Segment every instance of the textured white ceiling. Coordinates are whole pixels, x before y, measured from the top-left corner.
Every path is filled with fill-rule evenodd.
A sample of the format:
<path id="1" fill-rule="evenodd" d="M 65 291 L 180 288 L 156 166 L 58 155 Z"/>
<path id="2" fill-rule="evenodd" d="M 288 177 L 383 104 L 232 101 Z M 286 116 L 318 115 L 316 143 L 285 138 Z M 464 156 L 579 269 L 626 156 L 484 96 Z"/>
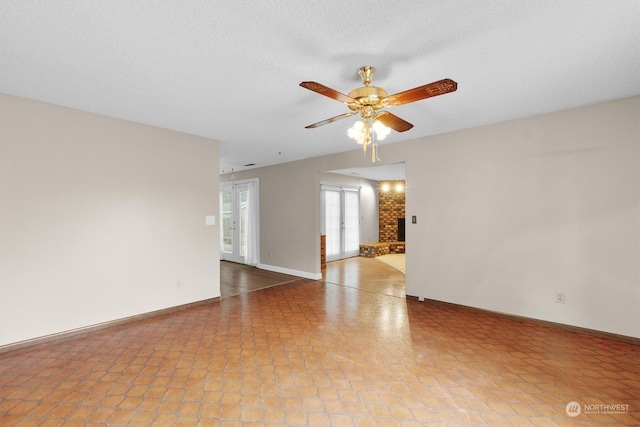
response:
<path id="1" fill-rule="evenodd" d="M 345 134 L 355 117 L 308 131 L 304 126 L 348 111 L 344 105 L 298 86 L 301 81 L 314 80 L 344 93 L 361 85 L 355 69 L 366 64 L 377 68 L 374 84 L 394 93 L 447 77 L 459 82 L 458 92 L 394 108 L 393 112 L 416 126 L 403 134 L 393 133 L 385 142 L 395 142 L 640 94 L 640 2 L 635 0 L 576 1 L 572 0 L 484 0 L 432 1 L 422 0 L 316 1 L 294 0 L 221 0 L 217 1 L 151 0 L 112 1 L 0 0 L 0 92 L 2 92 L 221 140 L 221 171 L 240 170 L 249 162 L 261 166 L 359 148 Z"/>
<path id="2" fill-rule="evenodd" d="M 374 164 L 367 164 L 363 167 L 352 168 L 329 171 L 329 172 L 361 178 L 380 181 L 405 180 L 405 163 L 400 163 L 380 165 Z"/>

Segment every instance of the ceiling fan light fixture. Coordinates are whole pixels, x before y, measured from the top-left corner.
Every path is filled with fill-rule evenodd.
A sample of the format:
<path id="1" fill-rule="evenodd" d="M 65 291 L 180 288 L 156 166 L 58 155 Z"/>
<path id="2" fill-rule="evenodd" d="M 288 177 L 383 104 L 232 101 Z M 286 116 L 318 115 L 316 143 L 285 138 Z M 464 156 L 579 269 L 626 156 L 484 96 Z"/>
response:
<path id="1" fill-rule="evenodd" d="M 347 135 L 357 143 L 362 145 L 363 151 L 366 155 L 368 145 L 371 145 L 372 149 L 372 163 L 380 160 L 377 155 L 377 141 L 386 138 L 392 129 L 387 127 L 377 120 L 369 119 L 360 120 L 356 121 L 352 127 L 347 130 Z"/>
<path id="2" fill-rule="evenodd" d="M 375 139 L 379 141 L 385 139 L 390 134 L 391 130 L 390 128 L 384 125 L 379 120 L 357 120 L 347 131 L 348 136 L 359 144 L 363 144 L 367 135 L 372 136 L 375 134 Z M 368 142 L 370 142 L 372 138 L 368 138 Z"/>
<path id="3" fill-rule="evenodd" d="M 354 140 L 360 144 L 362 144 L 364 132 L 364 122 L 360 120 L 359 120 L 354 123 L 352 127 L 351 127 L 347 130 L 347 134 L 350 138 Z"/>
<path id="4" fill-rule="evenodd" d="M 390 134 L 391 130 L 392 129 L 382 124 L 379 120 L 375 120 L 372 127 L 376 134 L 377 141 L 378 140 L 383 140 Z"/>
<path id="5" fill-rule="evenodd" d="M 377 142 L 386 138 L 392 129 L 398 132 L 404 132 L 410 130 L 414 125 L 383 109 L 387 107 L 393 107 L 457 91 L 457 83 L 450 79 L 444 79 L 390 95 L 384 89 L 371 85 L 375 68 L 370 66 L 364 66 L 357 70 L 364 86 L 354 89 L 347 95 L 316 82 L 310 81 L 301 82 L 300 86 L 345 104 L 352 111 L 347 113 L 306 126 L 305 128 L 316 128 L 357 114 L 361 115 L 361 120 L 357 121 L 347 132 L 348 136 L 362 146 L 365 153 L 369 144 L 372 148 L 372 161 L 379 160 L 376 153 Z"/>

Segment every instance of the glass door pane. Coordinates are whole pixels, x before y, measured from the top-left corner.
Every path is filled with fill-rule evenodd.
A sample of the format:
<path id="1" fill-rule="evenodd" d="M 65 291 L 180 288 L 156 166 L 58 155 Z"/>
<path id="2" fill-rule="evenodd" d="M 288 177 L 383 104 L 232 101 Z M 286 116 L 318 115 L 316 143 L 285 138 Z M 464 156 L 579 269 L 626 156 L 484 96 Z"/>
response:
<path id="1" fill-rule="evenodd" d="M 220 183 L 220 233 L 221 259 L 223 260 L 252 265 L 257 265 L 259 261 L 259 206 L 258 179 L 254 178 L 232 183 Z"/>
<path id="2" fill-rule="evenodd" d="M 326 251 L 326 260 L 331 261 L 359 255 L 360 235 L 359 190 L 354 188 L 347 188 L 328 186 L 323 186 L 322 190 L 323 212 L 323 225 L 322 230 L 326 237 L 325 249 Z"/>
<path id="3" fill-rule="evenodd" d="M 226 253 L 233 253 L 233 233 L 234 229 L 233 224 L 233 212 L 232 205 L 233 201 L 232 192 L 227 190 L 223 190 L 220 192 L 221 196 L 221 203 L 222 229 L 222 251 Z"/>
<path id="4" fill-rule="evenodd" d="M 326 252 L 327 260 L 334 260 L 340 258 L 341 250 L 341 194 L 339 191 L 335 191 L 325 190 L 324 195 L 325 207 L 324 212 L 326 243 Z"/>
<path id="5" fill-rule="evenodd" d="M 256 209 L 256 206 L 251 206 L 249 184 L 226 184 L 220 186 L 221 226 L 221 259 L 239 263 L 245 263 L 249 249 L 251 235 L 250 234 L 250 225 L 251 209 Z M 253 212 L 254 217 L 257 214 Z M 253 235 L 257 234 L 255 230 Z"/>
<path id="6" fill-rule="evenodd" d="M 344 201 L 344 256 L 347 257 L 355 256 L 359 255 L 360 236 L 359 231 L 360 226 L 359 221 L 359 193 L 356 191 L 348 191 L 343 191 Z"/>
<path id="7" fill-rule="evenodd" d="M 249 212 L 248 188 L 245 186 L 238 187 L 239 207 L 239 245 L 240 243 L 239 252 L 240 256 L 245 257 L 247 253 L 248 224 Z"/>

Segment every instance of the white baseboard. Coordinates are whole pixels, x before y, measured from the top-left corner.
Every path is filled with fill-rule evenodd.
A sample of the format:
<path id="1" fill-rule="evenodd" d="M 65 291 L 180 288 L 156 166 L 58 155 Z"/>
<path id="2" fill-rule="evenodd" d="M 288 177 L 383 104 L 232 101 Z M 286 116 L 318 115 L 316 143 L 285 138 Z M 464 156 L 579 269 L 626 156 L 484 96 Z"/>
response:
<path id="1" fill-rule="evenodd" d="M 296 270 L 275 266 L 258 263 L 256 267 L 262 269 L 279 273 L 291 275 L 305 278 L 315 280 L 322 280 L 322 273 L 313 273 Z"/>

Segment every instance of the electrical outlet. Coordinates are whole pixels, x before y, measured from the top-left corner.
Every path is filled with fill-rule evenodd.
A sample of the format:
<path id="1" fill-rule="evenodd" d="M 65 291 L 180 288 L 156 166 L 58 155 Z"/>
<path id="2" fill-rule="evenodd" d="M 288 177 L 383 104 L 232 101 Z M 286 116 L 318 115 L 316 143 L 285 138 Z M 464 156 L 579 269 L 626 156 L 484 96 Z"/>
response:
<path id="1" fill-rule="evenodd" d="M 565 293 L 563 292 L 556 292 L 555 297 L 555 299 L 556 303 L 565 304 Z"/>
<path id="2" fill-rule="evenodd" d="M 176 288 L 182 288 L 182 283 L 179 281 L 177 281 L 176 284 Z"/>

